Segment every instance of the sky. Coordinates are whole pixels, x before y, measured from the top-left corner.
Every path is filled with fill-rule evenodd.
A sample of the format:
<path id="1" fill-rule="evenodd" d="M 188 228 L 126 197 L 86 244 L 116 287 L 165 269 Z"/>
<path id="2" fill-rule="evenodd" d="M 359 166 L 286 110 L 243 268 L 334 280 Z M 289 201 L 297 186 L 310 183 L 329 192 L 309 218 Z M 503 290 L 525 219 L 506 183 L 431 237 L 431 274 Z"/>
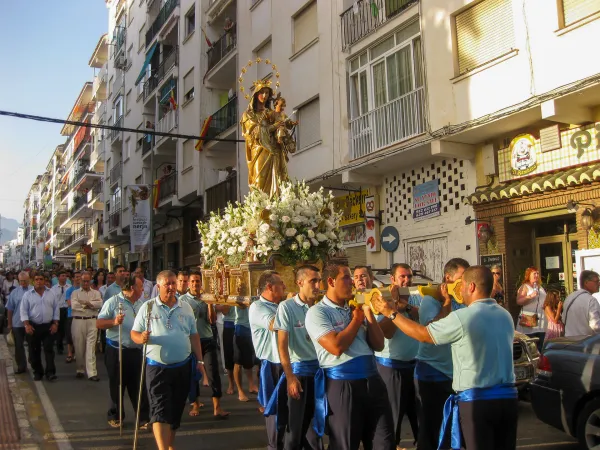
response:
<path id="1" fill-rule="evenodd" d="M 104 0 L 17 0 L 3 3 L 0 18 L 0 35 L 3 39 L 0 48 L 0 110 L 66 119 L 86 81 L 93 81 L 94 71 L 88 64 L 99 38 L 108 31 L 108 11 Z M 62 126 L 58 125 L 0 116 L 0 215 L 22 221 L 24 200 L 36 176 L 42 174 L 56 146 L 64 142 L 65 138 L 60 133 Z"/>

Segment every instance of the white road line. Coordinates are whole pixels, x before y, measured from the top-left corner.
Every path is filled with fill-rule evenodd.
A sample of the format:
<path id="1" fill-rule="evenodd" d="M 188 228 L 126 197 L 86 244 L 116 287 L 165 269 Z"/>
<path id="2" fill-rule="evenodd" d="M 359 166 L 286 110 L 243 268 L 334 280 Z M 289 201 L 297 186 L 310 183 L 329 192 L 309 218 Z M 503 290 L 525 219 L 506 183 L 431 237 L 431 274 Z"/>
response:
<path id="1" fill-rule="evenodd" d="M 534 444 L 518 445 L 517 447 L 518 449 L 533 448 L 539 448 L 552 446 L 552 450 L 556 448 L 556 446 L 577 445 L 577 441 L 563 441 L 563 442 L 541 443 Z"/>
<path id="2" fill-rule="evenodd" d="M 33 381 L 42 405 L 46 414 L 46 418 L 48 422 L 55 441 L 59 449 L 60 450 L 73 450 L 68 437 L 61 424 L 57 414 L 47 393 L 41 381 Z M 33 372 L 29 373 L 33 376 Z"/>

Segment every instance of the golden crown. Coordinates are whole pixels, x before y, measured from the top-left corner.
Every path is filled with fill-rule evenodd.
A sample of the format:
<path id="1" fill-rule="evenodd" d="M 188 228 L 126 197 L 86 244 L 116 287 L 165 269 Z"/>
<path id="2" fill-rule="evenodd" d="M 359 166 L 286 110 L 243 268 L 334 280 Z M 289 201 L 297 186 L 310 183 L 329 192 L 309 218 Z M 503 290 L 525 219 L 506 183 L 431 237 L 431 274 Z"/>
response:
<path id="1" fill-rule="evenodd" d="M 257 64 L 264 63 L 271 66 L 276 80 L 274 89 L 272 86 L 272 81 L 263 79 L 254 81 L 252 84 L 251 91 L 253 92 L 257 92 L 263 88 L 267 87 L 272 89 L 275 93 L 280 86 L 280 74 L 277 69 L 277 66 L 268 59 L 263 59 L 259 57 L 254 60 L 250 60 L 242 69 L 238 81 L 240 85 L 240 91 L 244 96 L 245 100 L 250 100 L 251 95 L 246 93 L 246 90 L 243 84 L 244 82 L 244 77 L 248 70 L 253 64 Z"/>

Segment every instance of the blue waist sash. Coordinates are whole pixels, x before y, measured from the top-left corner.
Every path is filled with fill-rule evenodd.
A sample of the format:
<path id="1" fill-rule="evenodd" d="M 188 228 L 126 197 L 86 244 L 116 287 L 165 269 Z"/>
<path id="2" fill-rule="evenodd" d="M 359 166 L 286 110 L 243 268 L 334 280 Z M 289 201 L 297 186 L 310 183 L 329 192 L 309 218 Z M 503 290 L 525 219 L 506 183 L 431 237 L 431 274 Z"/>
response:
<path id="1" fill-rule="evenodd" d="M 106 344 L 112 347 L 117 349 L 119 348 L 119 344 L 118 341 L 115 341 L 111 339 L 107 338 L 106 339 Z M 123 346 L 122 346 L 122 348 L 127 348 Z"/>
<path id="2" fill-rule="evenodd" d="M 275 381 L 273 378 L 272 371 L 271 369 L 273 364 L 279 365 L 266 360 L 261 360 L 260 374 L 259 385 L 258 402 L 261 406 L 265 408 L 265 415 L 267 415 L 266 412 L 267 405 L 272 396 L 275 389 Z"/>
<path id="3" fill-rule="evenodd" d="M 318 436 L 322 437 L 325 431 L 325 423 L 328 412 L 328 406 L 326 394 L 326 387 L 325 378 L 329 378 L 335 380 L 356 380 L 365 379 L 378 374 L 377 373 L 374 356 L 369 355 L 353 358 L 353 359 L 334 367 L 325 369 L 319 369 L 315 376 L 315 404 L 314 429 Z"/>
<path id="4" fill-rule="evenodd" d="M 449 377 L 429 364 L 425 362 L 417 360 L 414 377 L 415 379 L 426 382 L 437 382 L 452 381 Z"/>
<path id="5" fill-rule="evenodd" d="M 201 370 L 197 370 L 197 364 L 198 360 L 193 352 L 187 360 L 191 359 L 192 365 L 191 369 L 190 388 L 188 396 L 190 403 L 195 401 L 199 394 L 199 383 L 202 379 L 203 375 Z"/>
<path id="6" fill-rule="evenodd" d="M 450 396 L 446 401 L 444 407 L 444 413 L 438 446 L 438 450 L 450 448 L 454 450 L 461 449 L 462 439 L 458 402 L 467 402 L 491 400 L 504 399 L 518 399 L 517 388 L 512 384 L 501 384 L 487 388 L 475 388 L 466 390 Z"/>
<path id="7" fill-rule="evenodd" d="M 235 336 L 251 337 L 251 329 L 248 327 L 241 325 L 235 325 L 235 333 L 234 331 Z"/>
<path id="8" fill-rule="evenodd" d="M 223 327 L 227 329 L 234 329 L 235 327 L 234 321 L 224 321 L 223 323 Z"/>
<path id="9" fill-rule="evenodd" d="M 186 359 L 180 362 L 171 364 L 164 364 L 146 357 L 147 364 L 151 366 L 156 366 L 164 368 L 175 368 L 180 367 L 188 363 L 192 357 L 191 353 Z"/>
<path id="10" fill-rule="evenodd" d="M 278 410 L 277 407 L 278 395 L 281 389 L 287 388 L 285 384 L 286 376 L 283 372 L 279 379 L 267 401 L 264 412 L 264 416 L 267 417 L 271 415 L 277 414 Z M 313 377 L 319 369 L 318 360 L 313 360 L 309 361 L 304 361 L 292 363 L 292 371 L 297 376 Z M 262 365 L 261 363 L 261 378 L 262 376 Z M 261 389 L 258 396 L 260 396 Z"/>
<path id="11" fill-rule="evenodd" d="M 415 360 L 410 361 L 406 361 L 400 360 L 381 357 L 376 357 L 376 362 L 381 365 L 387 367 L 394 369 L 413 369 L 415 366 Z"/>

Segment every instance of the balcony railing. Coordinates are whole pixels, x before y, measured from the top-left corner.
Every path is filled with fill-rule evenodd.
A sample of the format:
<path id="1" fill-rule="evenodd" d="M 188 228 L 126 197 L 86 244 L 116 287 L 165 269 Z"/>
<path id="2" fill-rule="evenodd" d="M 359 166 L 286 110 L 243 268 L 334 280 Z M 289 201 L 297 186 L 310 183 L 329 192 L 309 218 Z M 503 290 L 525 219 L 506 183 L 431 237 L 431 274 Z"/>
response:
<path id="1" fill-rule="evenodd" d="M 82 160 L 75 171 L 74 175 L 69 185 L 69 190 L 74 188 L 83 178 L 86 174 L 91 173 L 95 173 L 89 169 L 89 160 Z"/>
<path id="2" fill-rule="evenodd" d="M 177 172 L 173 171 L 161 179 L 160 183 L 159 198 L 159 202 L 168 199 L 173 196 L 177 194 Z"/>
<path id="3" fill-rule="evenodd" d="M 116 138 L 120 137 L 121 136 L 121 132 L 122 131 L 113 129 L 112 131 L 111 129 L 111 140 L 114 142 Z M 114 122 L 113 126 L 116 127 L 121 128 L 123 125 L 123 116 L 121 116 Z"/>
<path id="4" fill-rule="evenodd" d="M 113 32 L 113 36 L 111 46 L 112 53 L 111 57 L 114 58 L 120 54 L 121 50 L 125 43 L 126 37 L 126 28 L 121 26 L 116 26 Z"/>
<path id="5" fill-rule="evenodd" d="M 359 158 L 398 142 L 416 136 L 425 132 L 424 115 L 424 98 L 423 87 L 394 100 L 361 116 L 350 121 L 350 149 L 351 159 Z"/>
<path id="6" fill-rule="evenodd" d="M 87 205 L 87 197 L 86 195 L 82 195 L 80 196 L 75 198 L 73 202 L 73 204 L 69 210 L 69 217 L 71 217 L 86 205 Z"/>
<path id="7" fill-rule="evenodd" d="M 142 155 L 144 155 L 148 153 L 151 149 L 154 141 L 154 136 L 150 135 L 144 135 L 142 142 L 141 149 L 142 147 Z"/>
<path id="8" fill-rule="evenodd" d="M 87 195 L 87 199 L 88 203 L 90 202 L 100 195 L 103 191 L 103 181 L 101 180 L 97 180 L 88 192 Z"/>
<path id="9" fill-rule="evenodd" d="M 167 20 L 176 7 L 179 5 L 179 0 L 167 0 L 159 12 L 157 17 L 152 24 L 146 33 L 146 47 L 148 47 L 152 41 L 154 37 L 158 34 L 162 27 L 167 21 Z"/>
<path id="10" fill-rule="evenodd" d="M 118 162 L 111 168 L 110 173 L 110 181 L 111 185 L 115 183 L 120 180 L 122 172 L 122 163 Z"/>
<path id="11" fill-rule="evenodd" d="M 63 243 L 61 251 L 65 251 L 68 247 L 82 240 L 86 240 L 90 238 L 91 234 L 92 226 L 92 222 L 86 221 L 79 225 L 74 228 L 71 234 L 67 235 Z"/>
<path id="12" fill-rule="evenodd" d="M 113 231 L 120 227 L 120 223 L 121 213 L 120 205 L 118 205 L 118 208 L 116 208 L 110 213 L 109 218 L 109 231 Z"/>
<path id="13" fill-rule="evenodd" d="M 146 99 L 154 90 L 169 72 L 178 62 L 178 47 L 176 45 L 162 57 L 162 61 L 156 70 L 152 71 L 151 75 L 144 84 L 144 99 Z"/>
<path id="14" fill-rule="evenodd" d="M 418 0 L 377 0 L 373 1 L 359 0 L 354 5 L 341 14 L 341 21 L 342 43 L 343 49 L 346 50 L 352 45 L 378 28 L 394 17 L 418 2 Z"/>
<path id="15" fill-rule="evenodd" d="M 234 203 L 237 199 L 237 175 L 234 175 L 229 178 L 207 189 L 206 188 L 207 213 L 216 212 L 225 208 L 229 202 Z"/>
<path id="16" fill-rule="evenodd" d="M 214 67 L 237 46 L 237 37 L 236 28 L 235 26 L 219 38 L 207 52 L 208 58 L 208 69 L 209 71 Z"/>
<path id="17" fill-rule="evenodd" d="M 206 142 L 222 133 L 237 123 L 237 97 L 233 97 L 230 101 L 213 114 L 208 133 Z"/>
<path id="18" fill-rule="evenodd" d="M 156 131 L 166 133 L 170 132 L 176 125 L 175 120 L 175 110 L 169 110 L 158 122 L 156 125 Z M 161 139 L 163 137 L 158 137 Z"/>

